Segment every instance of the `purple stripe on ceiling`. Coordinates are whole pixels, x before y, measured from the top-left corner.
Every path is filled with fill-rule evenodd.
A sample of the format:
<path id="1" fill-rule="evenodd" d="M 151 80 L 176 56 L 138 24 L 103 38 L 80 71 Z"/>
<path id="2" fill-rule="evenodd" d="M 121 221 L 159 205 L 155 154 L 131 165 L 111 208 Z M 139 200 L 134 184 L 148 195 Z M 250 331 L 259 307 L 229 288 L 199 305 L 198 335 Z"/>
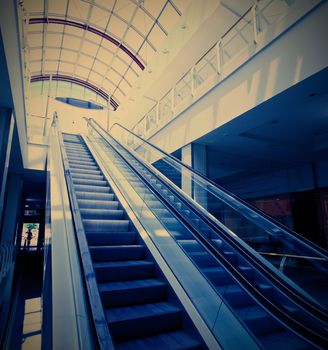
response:
<path id="1" fill-rule="evenodd" d="M 106 92 L 92 84 L 84 80 L 77 78 L 65 75 L 59 74 L 54 74 L 56 75 L 52 75 L 52 80 L 61 81 L 65 81 L 74 83 L 90 89 L 98 94 L 108 101 L 109 96 Z M 31 77 L 31 82 L 36 82 L 40 81 L 49 80 L 50 79 L 50 75 L 48 74 L 46 75 L 36 75 Z M 111 96 L 110 98 L 110 103 L 114 109 L 115 111 L 119 105 L 118 104 Z"/>
<path id="2" fill-rule="evenodd" d="M 77 22 L 58 18 L 30 18 L 29 20 L 29 24 L 35 24 L 46 23 L 59 24 L 71 26 L 85 30 L 86 30 L 99 36 L 109 41 L 118 47 L 134 60 L 134 61 L 141 69 L 142 71 L 145 68 L 141 61 L 126 47 L 120 43 L 120 42 L 109 35 L 95 28 L 82 23 Z"/>

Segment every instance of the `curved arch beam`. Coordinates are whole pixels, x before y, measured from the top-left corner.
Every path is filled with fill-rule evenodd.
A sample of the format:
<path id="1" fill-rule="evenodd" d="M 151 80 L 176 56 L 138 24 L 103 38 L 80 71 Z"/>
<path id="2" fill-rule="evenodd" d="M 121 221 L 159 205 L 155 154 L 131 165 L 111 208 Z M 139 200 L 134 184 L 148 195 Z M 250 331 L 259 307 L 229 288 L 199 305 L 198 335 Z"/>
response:
<path id="1" fill-rule="evenodd" d="M 99 95 L 107 101 L 110 99 L 110 105 L 116 110 L 119 106 L 117 102 L 103 90 L 88 82 L 84 80 L 70 76 L 61 74 L 53 74 L 51 78 L 52 80 L 70 82 L 82 86 L 91 90 Z M 35 75 L 31 77 L 31 83 L 36 82 L 48 80 L 50 80 L 50 75 L 48 74 L 46 75 Z"/>
<path id="2" fill-rule="evenodd" d="M 30 18 L 29 20 L 29 24 L 36 24 L 45 23 L 60 24 L 74 27 L 79 28 L 83 30 L 86 30 L 99 36 L 107 40 L 112 43 L 118 47 L 123 51 L 130 57 L 132 58 L 135 63 L 139 66 L 141 70 L 144 70 L 144 66 L 140 60 L 126 47 L 120 43 L 120 42 L 109 35 L 91 26 L 81 23 L 69 20 L 66 20 L 58 18 L 46 18 L 40 17 L 42 18 Z"/>

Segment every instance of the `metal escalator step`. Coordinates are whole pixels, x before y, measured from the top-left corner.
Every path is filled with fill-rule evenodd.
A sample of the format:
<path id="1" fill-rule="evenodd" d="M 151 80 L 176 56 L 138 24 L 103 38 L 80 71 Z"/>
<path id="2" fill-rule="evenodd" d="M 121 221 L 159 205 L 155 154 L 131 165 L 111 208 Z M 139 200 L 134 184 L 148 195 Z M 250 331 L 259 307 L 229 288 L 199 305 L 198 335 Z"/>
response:
<path id="1" fill-rule="evenodd" d="M 236 308 L 235 311 L 240 318 L 244 321 L 250 330 L 259 336 L 260 335 L 270 334 L 281 331 L 282 329 L 281 325 L 276 321 L 260 307 L 256 305 L 247 306 L 240 308 Z"/>
<path id="2" fill-rule="evenodd" d="M 153 213 L 155 213 L 157 217 L 161 219 L 162 218 L 169 218 L 173 216 L 173 214 L 167 209 L 165 209 L 164 207 L 159 209 L 154 208 L 153 211 Z"/>
<path id="3" fill-rule="evenodd" d="M 76 195 L 79 201 L 80 199 L 85 200 L 87 200 L 85 199 L 97 201 L 98 200 L 105 200 L 110 201 L 114 199 L 114 194 L 112 193 L 104 193 L 86 192 L 82 192 L 76 191 Z"/>
<path id="4" fill-rule="evenodd" d="M 144 279 L 140 280 L 125 281 L 104 283 L 99 285 L 99 289 L 103 303 L 105 307 L 122 306 L 137 304 L 141 304 L 157 302 L 164 300 L 166 297 L 166 283 L 156 279 Z"/>
<path id="5" fill-rule="evenodd" d="M 106 180 L 94 180 L 77 178 L 73 180 L 74 185 L 79 185 L 96 186 L 108 186 L 108 184 Z"/>
<path id="6" fill-rule="evenodd" d="M 69 161 L 81 161 L 79 160 L 86 161 L 94 161 L 94 158 L 90 155 L 79 156 L 69 155 L 68 157 Z"/>
<path id="7" fill-rule="evenodd" d="M 109 209 L 99 209 L 81 208 L 80 211 L 81 215 L 83 219 L 107 219 L 118 220 L 123 218 L 124 212 L 123 210 L 113 209 L 115 210 Z"/>
<path id="8" fill-rule="evenodd" d="M 116 245 L 122 245 L 135 244 L 137 241 L 137 233 L 135 232 L 120 232 L 100 233 L 89 232 L 86 234 L 88 242 L 90 246 Z"/>
<path id="9" fill-rule="evenodd" d="M 215 246 L 221 250 L 223 245 L 223 243 L 221 239 L 211 239 L 211 240 L 215 245 Z"/>
<path id="10" fill-rule="evenodd" d="M 67 150 L 66 152 L 68 159 L 75 158 L 79 158 L 92 157 L 91 153 L 88 151 L 73 151 Z"/>
<path id="11" fill-rule="evenodd" d="M 199 252 L 204 250 L 203 246 L 196 240 L 194 239 L 185 240 L 181 239 L 177 242 L 182 246 L 185 251 L 190 252 Z"/>
<path id="12" fill-rule="evenodd" d="M 91 170 L 81 169 L 73 168 L 75 169 L 70 169 L 71 173 L 73 177 L 77 175 L 77 174 L 90 175 L 99 175 L 97 176 L 101 175 L 102 177 L 102 174 L 100 170 Z"/>
<path id="13" fill-rule="evenodd" d="M 99 261 L 121 261 L 136 260 L 140 260 L 144 259 L 144 245 L 115 245 L 113 246 L 90 246 L 90 251 L 92 259 L 96 262 Z"/>
<path id="14" fill-rule="evenodd" d="M 217 264 L 216 260 L 208 253 L 207 253 L 204 248 L 202 251 L 192 252 L 189 253 L 189 257 L 196 263 L 196 265 L 202 268 L 203 267 L 207 267 L 216 266 Z"/>
<path id="15" fill-rule="evenodd" d="M 70 165 L 70 169 L 74 169 L 89 170 L 97 170 L 99 169 L 97 165 L 83 165 L 77 164 L 79 165 Z"/>
<path id="16" fill-rule="evenodd" d="M 84 192 L 101 193 L 108 193 L 110 192 L 110 188 L 106 185 L 107 186 L 97 186 L 91 185 L 93 186 L 87 185 L 76 184 L 74 187 L 75 191 Z"/>
<path id="17" fill-rule="evenodd" d="M 95 161 L 93 160 L 71 160 L 69 157 L 69 162 L 70 166 L 77 166 L 81 165 L 86 166 L 95 166 L 97 165 Z"/>
<path id="18" fill-rule="evenodd" d="M 76 180 L 81 180 L 86 179 L 84 180 L 100 181 L 104 180 L 104 179 L 103 175 L 97 175 L 81 173 L 71 172 L 73 180 L 78 179 Z"/>
<path id="19" fill-rule="evenodd" d="M 102 262 L 96 262 L 93 264 L 95 271 L 98 283 L 108 282 L 115 281 L 122 281 L 133 280 L 146 279 L 154 277 L 155 271 L 155 263 L 151 261 L 141 260 L 136 261 Z"/>
<path id="20" fill-rule="evenodd" d="M 202 344 L 190 336 L 186 333 L 181 331 L 175 331 L 177 332 L 162 333 L 158 335 L 140 338 L 141 339 L 135 339 L 123 342 L 118 342 L 114 345 L 116 350 L 180 350 L 199 350 L 203 349 Z"/>
<path id="21" fill-rule="evenodd" d="M 286 349 L 300 350 L 304 350 L 309 349 L 308 346 L 305 346 L 304 341 L 300 338 L 295 335 L 295 336 L 290 332 L 283 330 L 274 329 L 274 332 L 269 333 L 265 334 L 261 334 L 261 336 L 259 340 L 264 349 L 271 350 L 282 349 L 281 344 L 284 344 L 283 348 Z"/>
<path id="22" fill-rule="evenodd" d="M 88 151 L 87 147 L 84 146 L 80 144 L 81 145 L 74 145 L 66 144 L 65 147 L 66 150 L 71 151 Z"/>
<path id="23" fill-rule="evenodd" d="M 113 337 L 114 341 L 123 340 L 152 335 L 179 329 L 181 327 L 182 317 L 181 309 L 173 304 L 165 302 L 158 303 L 155 303 L 138 305 L 112 308 L 107 309 L 105 313 L 109 324 L 110 331 Z"/>
<path id="24" fill-rule="evenodd" d="M 213 285 L 218 287 L 219 286 L 229 285 L 233 283 L 232 277 L 229 274 L 224 268 L 217 266 L 211 266 L 213 267 L 209 267 L 201 268 L 202 273 L 210 280 Z"/>
<path id="25" fill-rule="evenodd" d="M 119 205 L 118 201 L 111 200 L 111 201 L 106 200 L 84 199 L 80 199 L 79 201 L 78 199 L 79 208 L 82 209 L 95 209 L 114 210 L 118 209 Z"/>
<path id="26" fill-rule="evenodd" d="M 231 306 L 235 308 L 250 305 L 253 303 L 249 296 L 244 289 L 240 286 L 236 284 L 233 284 L 229 285 L 225 285 L 215 286 L 218 291 Z"/>
<path id="27" fill-rule="evenodd" d="M 130 223 L 130 221 L 128 220 L 102 220 L 84 219 L 83 222 L 85 230 L 85 231 L 96 232 L 113 232 L 128 231 Z"/>
<path id="28" fill-rule="evenodd" d="M 65 149 L 67 153 L 90 153 L 90 151 L 85 147 L 76 147 L 66 146 Z"/>

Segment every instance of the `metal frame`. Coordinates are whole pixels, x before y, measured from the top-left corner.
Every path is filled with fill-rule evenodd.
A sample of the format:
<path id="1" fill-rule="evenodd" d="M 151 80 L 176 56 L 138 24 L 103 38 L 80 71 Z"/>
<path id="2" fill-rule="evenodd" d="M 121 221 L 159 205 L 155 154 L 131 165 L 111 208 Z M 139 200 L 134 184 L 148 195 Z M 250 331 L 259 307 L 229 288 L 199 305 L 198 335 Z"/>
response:
<path id="1" fill-rule="evenodd" d="M 160 22 L 160 18 L 169 4 L 172 7 L 177 15 L 181 17 L 181 13 L 172 0 L 164 0 L 158 15 L 154 17 L 141 0 L 131 0 L 124 4 L 124 6 L 133 6 L 133 13 L 129 21 L 119 15 L 120 6 L 122 5 L 119 0 L 115 0 L 111 9 L 105 7 L 97 3 L 93 0 L 80 0 L 89 6 L 84 15 L 79 17 L 72 10 L 72 0 L 66 0 L 66 10 L 55 13 L 49 10 L 49 2 L 54 0 L 45 0 L 43 11 L 36 11 L 30 12 L 25 8 L 25 22 L 29 29 L 28 34 L 42 34 L 42 38 L 40 68 L 40 74 L 45 75 L 49 74 L 58 75 L 65 74 L 60 67 L 61 57 L 61 52 L 68 49 L 63 47 L 63 41 L 65 36 L 79 38 L 81 41 L 78 50 L 72 50 L 76 55 L 77 58 L 68 63 L 74 64 L 73 72 L 68 73 L 76 79 L 76 69 L 80 66 L 78 62 L 80 55 L 85 54 L 82 50 L 82 47 L 85 42 L 94 43 L 86 38 L 86 33 L 91 33 L 101 38 L 95 56 L 88 55 L 93 61 L 82 79 L 90 83 L 90 77 L 93 72 L 103 77 L 100 83 L 96 83 L 97 88 L 106 92 L 106 94 L 111 96 L 120 95 L 126 96 L 128 91 L 132 86 L 131 78 L 127 79 L 127 75 L 130 70 L 137 78 L 139 74 L 135 68 L 134 63 L 141 71 L 145 68 L 147 58 L 143 58 L 140 54 L 142 48 L 147 44 L 155 53 L 157 44 L 153 43 L 150 39 L 150 34 L 156 25 L 164 35 L 168 34 L 164 26 Z M 50 72 L 46 69 L 48 60 L 45 58 L 47 49 L 55 48 L 46 44 L 47 34 L 56 34 L 61 37 L 61 43 L 59 48 L 60 54 L 58 61 L 57 71 Z M 110 29 L 111 19 L 114 17 L 125 25 L 124 33 L 121 37 L 117 37 Z M 105 28 L 96 24 L 92 17 L 92 12 L 94 8 L 100 9 L 108 19 Z M 142 11 L 147 20 L 153 22 L 148 27 L 147 31 L 143 32 L 141 24 L 137 26 L 133 21 L 135 16 L 138 11 Z M 127 35 L 131 29 L 135 35 L 142 39 L 140 44 L 133 48 L 127 42 Z M 108 62 L 104 62 L 97 57 L 101 48 L 113 56 Z M 83 32 L 81 36 L 73 35 L 64 29 L 69 27 L 81 29 Z M 100 72 L 95 69 L 96 62 L 104 63 L 107 67 L 106 72 Z M 48 28 L 52 24 L 63 25 L 63 30 L 58 32 Z M 102 44 L 104 40 L 116 46 L 116 50 L 110 50 Z M 111 72 L 115 72 L 120 77 L 115 84 L 109 77 Z M 43 24 L 43 31 L 33 31 L 31 27 L 37 24 Z M 120 69 L 114 69 L 113 64 L 117 58 L 122 66 Z M 125 60 L 124 56 L 120 56 L 120 52 L 124 52 L 131 61 Z M 104 88 L 106 81 L 110 82 L 110 86 Z M 36 63 L 40 60 L 35 60 L 30 63 Z M 37 48 L 31 47 L 31 51 Z M 117 101 L 122 98 L 116 98 Z"/>

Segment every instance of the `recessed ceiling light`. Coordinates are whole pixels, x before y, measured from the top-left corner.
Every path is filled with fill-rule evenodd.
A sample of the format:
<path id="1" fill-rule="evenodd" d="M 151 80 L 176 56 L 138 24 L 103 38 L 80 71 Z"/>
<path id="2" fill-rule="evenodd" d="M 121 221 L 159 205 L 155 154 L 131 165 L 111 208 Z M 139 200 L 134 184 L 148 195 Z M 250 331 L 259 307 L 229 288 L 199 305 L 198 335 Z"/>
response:
<path id="1" fill-rule="evenodd" d="M 309 97 L 313 97 L 316 96 L 316 93 L 311 93 L 310 92 Z"/>
<path id="2" fill-rule="evenodd" d="M 185 24 L 181 26 L 181 30 L 182 28 L 183 30 L 187 28 L 187 26 Z"/>
<path id="3" fill-rule="evenodd" d="M 163 48 L 162 53 L 165 54 L 169 53 L 169 50 L 165 49 L 164 50 Z"/>

